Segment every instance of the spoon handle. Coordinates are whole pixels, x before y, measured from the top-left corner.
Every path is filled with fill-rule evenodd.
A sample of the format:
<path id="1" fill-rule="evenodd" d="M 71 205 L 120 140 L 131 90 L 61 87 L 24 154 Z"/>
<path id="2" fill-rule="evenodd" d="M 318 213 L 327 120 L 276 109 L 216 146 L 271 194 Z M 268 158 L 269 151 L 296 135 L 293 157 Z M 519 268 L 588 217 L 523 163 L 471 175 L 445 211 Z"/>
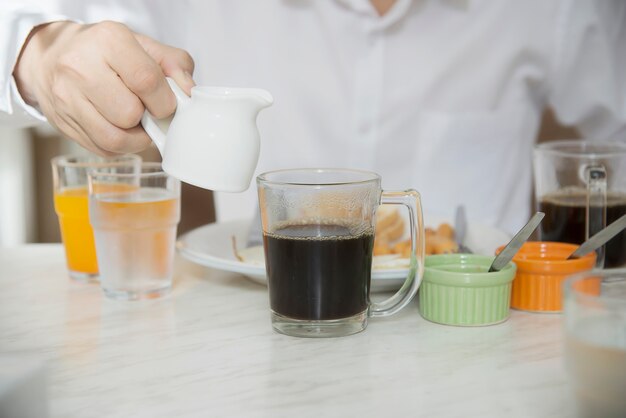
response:
<path id="1" fill-rule="evenodd" d="M 498 271 L 505 267 L 508 264 L 537 227 L 545 216 L 544 212 L 536 212 L 534 216 L 530 219 L 526 225 L 519 231 L 496 257 L 490 267 L 489 272 Z"/>
<path id="2" fill-rule="evenodd" d="M 603 245 L 616 235 L 626 228 L 626 213 L 589 239 L 578 247 L 567 259 L 579 258 L 595 250 Z"/>

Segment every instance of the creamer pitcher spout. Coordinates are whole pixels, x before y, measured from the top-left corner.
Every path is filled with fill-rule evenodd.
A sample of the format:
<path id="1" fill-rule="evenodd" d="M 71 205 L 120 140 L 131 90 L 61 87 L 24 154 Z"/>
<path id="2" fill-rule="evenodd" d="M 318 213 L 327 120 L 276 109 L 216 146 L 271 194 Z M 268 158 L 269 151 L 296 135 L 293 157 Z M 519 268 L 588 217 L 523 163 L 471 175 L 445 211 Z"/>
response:
<path id="1" fill-rule="evenodd" d="M 252 88 L 247 90 L 250 96 L 254 98 L 258 105 L 258 110 L 266 108 L 272 105 L 274 100 L 271 94 L 267 91 L 263 89 Z"/>

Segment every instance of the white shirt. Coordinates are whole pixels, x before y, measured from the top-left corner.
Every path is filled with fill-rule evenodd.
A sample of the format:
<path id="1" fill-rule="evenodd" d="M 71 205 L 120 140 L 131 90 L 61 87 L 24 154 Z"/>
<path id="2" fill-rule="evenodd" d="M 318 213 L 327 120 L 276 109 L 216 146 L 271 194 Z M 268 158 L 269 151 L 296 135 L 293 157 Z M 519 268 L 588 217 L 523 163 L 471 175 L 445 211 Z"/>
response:
<path id="1" fill-rule="evenodd" d="M 114 19 L 161 41 L 190 51 L 196 62 L 195 80 L 199 84 L 265 88 L 273 94 L 276 104 L 260 113 L 261 151 L 257 172 L 292 167 L 350 167 L 380 172 L 386 189 L 416 188 L 421 193 L 426 213 L 451 216 L 456 206 L 464 203 L 470 220 L 495 225 L 512 233 L 528 220 L 532 187 L 531 152 L 543 109 L 551 104 L 562 122 L 577 125 L 586 137 L 622 139 L 626 122 L 626 2 L 604 1 L 399 0 L 387 14 L 380 18 L 368 0 L 215 0 L 157 1 L 153 0 L 67 1 L 45 1 L 29 15 L 23 0 L 11 10 L 11 0 L 3 0 L 0 45 L 0 110 L 14 122 L 38 119 L 38 112 L 23 103 L 12 83 L 11 70 L 22 43 L 32 25 L 61 16 L 86 22 Z M 254 184 L 243 194 L 216 193 L 218 220 L 253 216 L 256 203 L 256 188 Z"/>

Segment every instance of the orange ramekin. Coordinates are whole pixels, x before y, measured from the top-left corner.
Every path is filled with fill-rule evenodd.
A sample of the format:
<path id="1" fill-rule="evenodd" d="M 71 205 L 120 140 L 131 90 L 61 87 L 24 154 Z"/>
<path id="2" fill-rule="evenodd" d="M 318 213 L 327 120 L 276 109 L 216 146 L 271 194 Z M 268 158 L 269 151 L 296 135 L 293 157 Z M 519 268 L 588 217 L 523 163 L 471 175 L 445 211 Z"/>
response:
<path id="1" fill-rule="evenodd" d="M 578 248 L 579 245 L 555 242 L 526 242 L 512 260 L 517 266 L 516 276 L 512 284 L 511 307 L 515 309 L 536 312 L 562 312 L 562 300 L 561 283 L 569 276 L 575 273 L 590 270 L 595 266 L 596 256 L 595 251 L 579 259 L 565 260 L 569 255 Z M 496 254 L 503 250 L 503 246 L 496 249 Z"/>

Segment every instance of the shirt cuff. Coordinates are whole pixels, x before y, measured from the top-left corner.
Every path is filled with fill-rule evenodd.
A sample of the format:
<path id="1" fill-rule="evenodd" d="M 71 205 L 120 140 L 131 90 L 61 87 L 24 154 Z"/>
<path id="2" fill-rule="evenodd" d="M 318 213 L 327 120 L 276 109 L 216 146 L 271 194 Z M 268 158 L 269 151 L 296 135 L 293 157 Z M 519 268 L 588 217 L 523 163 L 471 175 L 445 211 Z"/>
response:
<path id="1" fill-rule="evenodd" d="M 67 17 L 62 15 L 42 13 L 24 8 L 0 14 L 0 54 L 0 120 L 3 124 L 19 126 L 28 126 L 47 121 L 41 112 L 33 106 L 28 105 L 20 94 L 13 76 L 13 71 L 24 44 L 33 29 L 38 25 L 59 21 L 69 21 Z"/>

